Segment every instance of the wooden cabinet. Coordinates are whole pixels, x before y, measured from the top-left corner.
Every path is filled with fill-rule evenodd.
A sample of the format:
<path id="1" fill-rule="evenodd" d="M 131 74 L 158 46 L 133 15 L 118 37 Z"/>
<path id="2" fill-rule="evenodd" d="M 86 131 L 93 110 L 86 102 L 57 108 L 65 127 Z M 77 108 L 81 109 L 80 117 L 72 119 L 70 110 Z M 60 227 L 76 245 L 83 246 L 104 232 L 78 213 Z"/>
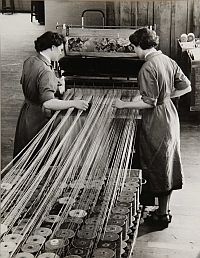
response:
<path id="1" fill-rule="evenodd" d="M 186 109 L 188 107 L 190 111 L 200 111 L 200 48 L 183 49 L 182 45 L 181 47 L 179 40 L 178 43 L 177 61 L 181 68 L 185 74 L 189 79 L 191 81 L 192 91 L 191 93 L 187 94 L 181 98 L 180 103 L 180 105 L 185 105 Z"/>

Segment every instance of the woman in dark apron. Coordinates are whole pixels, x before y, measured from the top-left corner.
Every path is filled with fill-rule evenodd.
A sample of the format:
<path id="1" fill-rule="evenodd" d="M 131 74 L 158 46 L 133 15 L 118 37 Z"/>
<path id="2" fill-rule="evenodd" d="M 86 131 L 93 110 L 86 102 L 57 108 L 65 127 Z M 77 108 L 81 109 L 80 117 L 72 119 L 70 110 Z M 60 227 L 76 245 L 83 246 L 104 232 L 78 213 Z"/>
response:
<path id="1" fill-rule="evenodd" d="M 84 110 L 88 109 L 88 102 L 84 100 L 62 100 L 55 97 L 58 85 L 60 85 L 60 81 L 56 76 L 51 64 L 52 61 L 57 61 L 63 50 L 63 45 L 64 39 L 62 35 L 49 31 L 38 37 L 35 43 L 35 47 L 37 54 L 28 58 L 24 63 L 21 80 L 22 87 L 25 99 L 19 115 L 16 131 L 14 145 L 14 157 L 16 157 L 29 142 L 42 128 L 48 121 L 50 119 L 52 111 L 63 110 L 73 107 Z"/>

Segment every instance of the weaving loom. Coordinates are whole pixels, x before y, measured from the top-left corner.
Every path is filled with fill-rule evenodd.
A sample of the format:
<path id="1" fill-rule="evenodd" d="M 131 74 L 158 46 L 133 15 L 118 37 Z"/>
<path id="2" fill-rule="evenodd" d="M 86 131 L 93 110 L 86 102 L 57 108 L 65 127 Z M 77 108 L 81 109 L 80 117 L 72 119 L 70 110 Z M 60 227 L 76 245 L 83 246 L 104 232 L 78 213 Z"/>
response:
<path id="1" fill-rule="evenodd" d="M 117 97 L 129 100 L 135 97 L 138 93 L 136 77 L 143 62 L 136 58 L 133 53 L 66 52 L 66 56 L 59 61 L 59 66 L 65 77 L 67 90 L 65 94 L 65 99 L 81 98 L 90 101 L 90 107 L 88 111 L 78 111 L 71 108 L 65 112 L 56 112 L 46 125 L 25 148 L 16 162 L 11 161 L 1 173 L 7 172 L 3 178 L 1 186 L 1 219 L 2 227 L 1 252 L 1 257 L 34 258 L 63 258 L 67 257 L 96 258 L 113 258 L 128 257 L 134 244 L 137 233 L 140 209 L 139 204 L 139 198 L 142 182 L 140 170 L 132 168 L 138 114 L 138 110 L 117 110 L 111 106 L 113 102 Z"/>

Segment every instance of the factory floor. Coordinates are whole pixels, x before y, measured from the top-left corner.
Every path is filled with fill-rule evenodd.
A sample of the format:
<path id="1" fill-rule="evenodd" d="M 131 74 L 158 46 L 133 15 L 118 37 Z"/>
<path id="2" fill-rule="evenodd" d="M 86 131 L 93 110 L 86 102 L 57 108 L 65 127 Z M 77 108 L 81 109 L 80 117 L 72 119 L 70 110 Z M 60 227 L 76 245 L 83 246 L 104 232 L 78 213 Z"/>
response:
<path id="1" fill-rule="evenodd" d="M 167 229 L 158 231 L 143 224 L 140 225 L 139 232 L 132 258 L 195 258 L 200 257 L 200 123 L 199 114 L 184 111 L 180 111 L 181 129 L 181 148 L 185 177 L 185 184 L 183 189 L 179 191 L 174 191 L 171 202 L 171 212 L 173 216 L 172 222 Z M 30 23 L 30 14 L 21 14 L 17 13 L 12 15 L 4 14 L 0 14 L 1 30 L 1 80 L 2 84 L 1 93 L 1 164 L 2 168 L 12 160 L 13 143 L 15 128 L 21 105 L 23 101 L 23 95 L 19 81 L 23 62 L 25 58 L 34 53 L 33 41 L 41 34 L 45 31 L 45 27 L 36 22 Z"/>

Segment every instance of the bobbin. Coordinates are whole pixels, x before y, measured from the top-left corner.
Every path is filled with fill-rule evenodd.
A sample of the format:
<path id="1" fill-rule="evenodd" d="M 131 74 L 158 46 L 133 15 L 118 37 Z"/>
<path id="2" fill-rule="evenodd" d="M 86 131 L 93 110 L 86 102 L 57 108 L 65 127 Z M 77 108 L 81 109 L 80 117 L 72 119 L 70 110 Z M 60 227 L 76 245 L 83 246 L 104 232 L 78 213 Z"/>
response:
<path id="1" fill-rule="evenodd" d="M 53 228 L 56 224 L 57 223 L 61 220 L 61 217 L 57 215 L 47 215 L 49 216 L 45 217 L 44 221 L 43 221 L 41 226 L 44 227 L 51 228 L 52 230 L 52 226 Z"/>
<path id="2" fill-rule="evenodd" d="M 41 254 L 36 258 L 60 258 L 60 256 L 54 253 L 50 253 L 46 252 Z"/>
<path id="3" fill-rule="evenodd" d="M 89 230 L 78 230 L 77 235 L 78 238 L 83 239 L 87 239 L 92 240 L 96 238 L 96 232 Z"/>
<path id="4" fill-rule="evenodd" d="M 133 223 L 133 216 L 135 216 L 137 214 L 136 209 L 136 205 L 135 198 L 133 197 L 124 196 L 120 196 L 118 199 L 118 200 L 116 205 L 121 207 L 125 207 L 129 209 L 129 223 L 130 223 L 129 227 L 131 227 Z"/>
<path id="5" fill-rule="evenodd" d="M 115 253 L 115 257 L 116 255 L 117 249 L 117 245 L 119 241 L 119 237 L 120 238 L 118 234 L 117 233 L 109 232 L 105 232 L 101 237 L 100 242 L 99 240 L 98 246 L 99 248 L 104 247 L 102 248 L 107 248 L 109 244 L 109 248 L 113 250 Z M 104 245 L 105 243 L 105 247 Z"/>
<path id="6" fill-rule="evenodd" d="M 75 236 L 75 232 L 73 230 L 69 229 L 59 229 L 55 234 L 56 237 L 59 238 L 70 241 L 71 243 L 71 241 L 74 237 Z M 65 244 L 67 244 L 66 242 Z"/>
<path id="7" fill-rule="evenodd" d="M 120 219 L 109 219 L 107 225 L 117 225 L 121 227 L 122 227 L 122 241 L 128 241 L 129 238 L 128 233 L 127 225 L 126 220 Z"/>
<path id="8" fill-rule="evenodd" d="M 97 224 L 99 220 L 98 217 L 95 216 L 96 217 L 92 216 L 94 217 L 91 217 L 85 220 L 85 224 L 88 225 L 88 224 L 95 225 Z"/>
<path id="9" fill-rule="evenodd" d="M 44 237 L 46 239 L 52 234 L 52 230 L 48 228 L 42 227 L 38 228 L 36 228 L 36 230 L 34 232 L 35 235 L 39 235 Z"/>
<path id="10" fill-rule="evenodd" d="M 24 252 L 30 253 L 34 255 L 38 253 L 40 251 L 41 247 L 41 245 L 37 244 L 28 243 L 24 244 L 21 248 L 21 251 Z"/>
<path id="11" fill-rule="evenodd" d="M 137 191 L 136 192 L 136 206 L 138 212 L 139 209 L 139 204 L 140 190 L 140 186 L 139 182 L 136 181 L 140 179 L 136 178 L 136 179 L 134 178 L 133 177 L 133 181 L 131 181 L 125 182 L 125 186 L 134 187 L 136 187 Z"/>
<path id="12" fill-rule="evenodd" d="M 76 239 L 73 239 L 72 245 L 74 248 L 78 248 L 90 250 L 92 247 L 94 242 L 92 241 L 94 240 L 84 239 L 74 238 Z"/>
<path id="13" fill-rule="evenodd" d="M 117 233 L 119 235 L 119 239 L 117 244 L 116 253 L 116 258 L 120 258 L 121 257 L 121 253 L 122 239 L 122 227 L 115 225 L 107 225 L 106 229 L 105 230 L 106 232 L 110 232 Z"/>
<path id="14" fill-rule="evenodd" d="M 46 240 L 45 237 L 44 237 L 40 235 L 33 235 L 29 236 L 26 242 L 26 243 L 35 244 L 43 245 Z"/>
<path id="15" fill-rule="evenodd" d="M 130 222 L 130 213 L 129 208 L 123 207 L 116 205 L 118 206 L 113 207 L 111 211 L 111 214 L 119 214 L 126 215 L 127 219 L 127 221 L 128 229 L 130 227 L 132 219 Z"/>
<path id="16" fill-rule="evenodd" d="M 60 228 L 63 229 L 70 229 L 74 231 L 75 233 L 78 230 L 83 223 L 83 219 L 74 217 L 68 217 L 68 219 L 67 217 L 61 225 Z"/>
<path id="17" fill-rule="evenodd" d="M 10 254 L 8 252 L 4 252 L 1 250 L 0 254 L 0 258 L 10 258 Z M 34 257 L 33 256 L 33 258 L 34 258 Z"/>
<path id="18" fill-rule="evenodd" d="M 75 218 L 73 217 L 78 218 L 84 219 L 87 215 L 87 212 L 85 210 L 79 209 L 74 209 L 75 210 L 71 210 L 69 213 L 69 216 Z"/>
<path id="19" fill-rule="evenodd" d="M 23 239 L 22 235 L 18 234 L 7 234 L 9 235 L 4 235 L 3 237 L 3 241 L 6 242 L 15 242 L 13 243 L 17 244 Z"/>
<path id="20" fill-rule="evenodd" d="M 4 241 L 0 243 L 0 250 L 4 253 L 9 253 L 13 252 L 13 251 L 16 247 L 16 243 L 14 242 L 9 242 L 11 241 L 7 242 L 9 241 L 6 242 Z"/>
<path id="21" fill-rule="evenodd" d="M 112 249 L 104 248 L 98 248 L 94 250 L 93 253 L 92 258 L 113 258 L 115 257 L 115 253 Z"/>
<path id="22" fill-rule="evenodd" d="M 34 258 L 34 255 L 30 253 L 24 252 L 19 252 L 21 253 L 17 253 L 15 256 L 15 258 Z"/>
<path id="23" fill-rule="evenodd" d="M 133 216 L 136 216 L 138 207 L 138 206 L 137 202 L 138 204 L 137 193 L 138 189 L 135 187 L 131 187 L 132 189 L 133 195 L 132 192 L 129 196 L 129 191 L 126 191 L 122 192 L 118 199 L 119 202 L 128 202 L 132 203 L 132 212 Z M 126 199 L 128 201 L 123 201 Z M 121 199 L 125 198 L 124 199 L 124 200 Z"/>
<path id="24" fill-rule="evenodd" d="M 81 256 L 77 255 L 68 255 L 63 258 L 83 258 Z"/>
<path id="25" fill-rule="evenodd" d="M 53 239 L 48 240 L 45 244 L 45 252 L 53 253 L 57 253 L 57 252 L 61 251 L 62 255 L 65 255 L 66 254 L 69 242 L 68 240 L 58 239 L 55 238 Z"/>
<path id="26" fill-rule="evenodd" d="M 72 248 L 69 250 L 69 254 L 72 255 L 77 255 L 82 257 L 80 258 L 86 258 L 88 255 L 88 250 L 79 248 Z"/>

